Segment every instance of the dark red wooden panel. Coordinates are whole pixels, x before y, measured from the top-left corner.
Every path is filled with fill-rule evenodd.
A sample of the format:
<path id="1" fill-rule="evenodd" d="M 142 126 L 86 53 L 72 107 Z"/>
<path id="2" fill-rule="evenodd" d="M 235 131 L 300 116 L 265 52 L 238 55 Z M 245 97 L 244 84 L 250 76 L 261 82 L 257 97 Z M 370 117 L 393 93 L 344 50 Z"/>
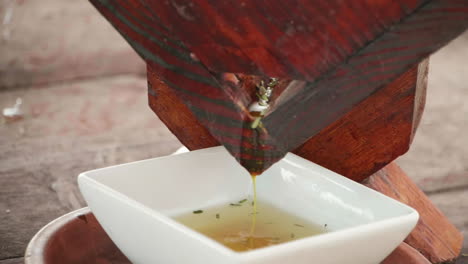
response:
<path id="1" fill-rule="evenodd" d="M 307 80 L 311 81 L 341 62 L 350 55 L 357 52 L 365 45 L 372 41 L 380 34 L 404 17 L 409 15 L 425 3 L 421 0 L 378 1 L 374 0 L 345 1 L 337 0 L 293 0 L 289 1 L 277 0 L 253 0 L 231 1 L 207 0 L 177 0 L 169 1 L 147 0 L 149 6 L 171 30 L 177 34 L 211 71 L 220 72 L 236 72 Z"/>
<path id="2" fill-rule="evenodd" d="M 452 0 L 444 1 L 429 1 L 409 16 L 400 21 L 383 34 L 354 54 L 340 65 L 314 82 L 304 83 L 304 88 L 300 90 L 287 102 L 280 106 L 264 119 L 264 124 L 271 136 L 275 138 L 279 149 L 292 149 L 323 129 L 323 125 L 331 123 L 350 110 L 358 103 L 384 86 L 434 51 L 465 30 L 468 26 L 468 1 Z"/>
<path id="3" fill-rule="evenodd" d="M 356 181 L 361 181 L 407 151 L 415 126 L 415 120 L 421 113 L 424 102 L 418 99 L 425 94 L 427 84 L 423 81 L 427 75 L 428 63 L 424 61 L 418 67 L 414 67 L 385 87 L 367 98 L 356 106 L 349 112 L 331 124 L 294 151 L 294 153 Z M 150 105 L 153 110 L 167 125 L 172 132 L 190 149 L 195 149 L 211 147 L 219 144 L 197 120 L 191 112 L 186 108 L 181 99 L 172 95 L 171 89 L 161 82 L 152 69 L 148 67 L 149 97 Z M 239 81 L 252 87 L 251 76 L 239 76 Z"/>
<path id="4" fill-rule="evenodd" d="M 263 130 L 250 130 L 250 123 L 252 119 L 247 109 L 251 99 L 250 91 L 243 90 L 241 84 L 235 85 L 223 78 L 224 74 L 218 74 L 210 72 L 199 62 L 198 58 L 188 51 L 184 44 L 167 31 L 166 27 L 160 23 L 156 16 L 147 16 L 144 2 L 135 1 L 131 2 L 119 1 L 93 1 L 96 6 L 114 25 L 142 57 L 146 59 L 149 68 L 158 75 L 163 82 L 173 89 L 175 95 L 183 99 L 186 106 L 209 131 L 214 138 L 223 144 L 238 161 L 252 171 L 263 171 L 265 166 L 269 166 L 284 155 L 284 151 L 276 151 L 275 147 L 271 142 L 269 135 Z M 137 12 L 144 8 L 146 12 Z"/>
<path id="5" fill-rule="evenodd" d="M 325 0 L 287 2 L 278 0 L 258 1 L 173 0 L 169 1 L 143 0 L 91 0 L 95 5 L 114 25 L 159 76 L 162 81 L 168 85 L 218 141 L 222 143 L 240 163 L 250 170 L 259 172 L 269 167 L 287 152 L 295 148 L 346 113 L 354 106 L 390 82 L 431 53 L 465 30 L 468 25 L 468 0 L 397 0 L 359 0 L 353 1 Z M 298 90 L 286 89 L 279 97 L 288 99 L 277 105 L 263 121 L 265 129 L 250 130 L 251 117 L 247 111 L 251 96 L 241 85 L 226 82 L 223 71 L 272 75 L 304 80 L 303 88 Z"/>
<path id="6" fill-rule="evenodd" d="M 427 63 L 423 63 L 418 67 L 413 67 L 408 71 L 387 86 L 373 94 L 357 105 L 349 112 L 325 128 L 294 151 L 294 153 L 354 180 L 360 182 L 408 150 L 413 129 L 413 120 L 416 94 L 425 93 L 426 83 L 417 83 L 418 72 L 427 72 Z"/>

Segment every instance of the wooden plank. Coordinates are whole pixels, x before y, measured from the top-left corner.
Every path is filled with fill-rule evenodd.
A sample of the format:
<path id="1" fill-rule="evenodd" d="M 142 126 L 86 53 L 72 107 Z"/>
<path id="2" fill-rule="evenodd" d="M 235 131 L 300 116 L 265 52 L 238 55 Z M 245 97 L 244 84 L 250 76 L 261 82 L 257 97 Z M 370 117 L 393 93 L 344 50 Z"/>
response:
<path id="1" fill-rule="evenodd" d="M 463 240 L 463 236 L 455 227 L 429 199 L 395 163 L 391 163 L 367 179 L 366 185 L 390 197 L 398 200 L 412 207 L 418 211 L 420 215 L 419 223 L 406 239 L 405 242 L 420 252 L 432 263 L 443 263 L 455 260 L 461 252 Z"/>
<path id="2" fill-rule="evenodd" d="M 27 243 L 36 232 L 48 222 L 65 213 L 85 205 L 77 188 L 76 179 L 77 175 L 86 170 L 169 154 L 182 145 L 154 115 L 147 105 L 146 79 L 126 76 L 116 78 L 77 82 L 38 88 L 0 92 L 0 107 L 10 106 L 18 96 L 23 99 L 24 118 L 18 121 L 2 123 L 0 129 L 0 189 L 0 243 L 0 259 L 23 255 Z"/>
<path id="3" fill-rule="evenodd" d="M 414 109 L 417 103 L 416 95 L 424 93 L 426 84 L 417 81 L 420 72 L 425 73 L 428 66 L 427 62 L 422 62 L 419 67 L 414 67 L 391 83 L 354 107 L 351 111 L 325 128 L 293 152 L 298 155 L 321 165 L 331 170 L 357 181 L 362 181 L 408 150 L 413 129 L 414 121 Z"/>
<path id="4" fill-rule="evenodd" d="M 22 257 L 18 257 L 20 258 L 14 258 L 2 260 L 0 260 L 0 264 L 24 264 L 24 258 Z"/>
<path id="5" fill-rule="evenodd" d="M 403 243 L 395 249 L 381 264 L 432 264 L 427 259 L 416 250 L 407 244 Z"/>
<path id="6" fill-rule="evenodd" d="M 459 258 L 454 264 L 468 264 L 468 198 L 468 188 L 464 188 L 451 191 L 440 192 L 429 195 L 429 197 L 431 200 L 451 221 L 462 233 L 464 237 L 464 241 L 462 251 L 461 249 L 462 254 Z"/>
<path id="7" fill-rule="evenodd" d="M 298 142 L 303 142 L 321 130 L 319 123 L 331 123 L 362 100 L 377 91 L 382 85 L 387 84 L 408 69 L 412 65 L 442 46 L 442 39 L 448 41 L 464 31 L 468 25 L 468 15 L 464 15 L 466 21 L 461 23 L 458 28 L 452 24 L 439 25 L 443 28 L 458 31 L 449 38 L 443 33 L 427 42 L 429 46 L 416 48 L 409 45 L 412 38 L 416 37 L 419 42 L 426 38 L 430 38 L 434 36 L 432 29 L 430 34 L 418 27 L 426 24 L 422 28 L 430 28 L 434 29 L 438 27 L 432 24 L 430 16 L 437 14 L 445 16 L 450 14 L 442 11 L 451 4 L 458 5 L 457 3 L 448 1 L 426 1 L 425 5 L 408 17 L 404 19 L 380 37 L 375 39 L 369 46 L 365 47 L 357 54 L 318 80 L 307 85 L 307 89 L 303 89 L 294 96 L 295 100 L 291 100 L 265 117 L 264 124 L 273 138 L 277 139 L 281 149 L 289 149 Z M 386 53 L 386 48 L 392 48 L 393 52 Z M 391 66 L 385 63 L 392 61 Z M 283 121 L 281 126 L 276 122 Z M 420 22 L 423 22 L 419 26 L 415 26 Z M 386 60 L 379 56 L 385 56 Z M 285 138 L 289 140 L 281 140 Z"/>
<path id="8" fill-rule="evenodd" d="M 417 87 L 415 95 L 413 111 L 413 120 L 411 137 L 411 141 L 412 141 L 419 126 L 425 108 L 427 92 L 428 79 L 429 67 L 429 59 L 422 61 L 418 66 L 418 73 L 416 81 L 416 85 Z"/>
<path id="9" fill-rule="evenodd" d="M 183 103 L 174 91 L 163 82 L 159 78 L 152 70 L 149 66 L 148 69 L 148 92 L 149 106 L 165 124 L 172 133 L 178 137 L 182 144 L 191 150 L 205 148 L 219 145 L 218 141 L 213 137 L 205 127 L 201 125 L 194 115 L 190 111 L 188 107 Z"/>
<path id="10" fill-rule="evenodd" d="M 239 4 L 222 1 L 195 1 L 181 0 L 171 4 L 164 2 L 152 2 L 147 6 L 163 25 L 176 34 L 201 61 L 207 67 L 213 72 L 230 72 L 281 77 L 293 79 L 314 81 L 356 53 L 361 52 L 364 46 L 369 45 L 391 28 L 400 26 L 408 17 L 417 16 L 427 7 L 438 3 L 431 0 L 417 0 L 375 1 L 359 0 L 344 4 L 340 1 L 334 0 L 322 1 L 318 0 L 313 2 L 296 0 L 285 5 L 282 1 L 257 1 L 247 0 Z M 431 29 L 414 23 L 412 28 L 422 31 Z M 455 16 L 465 19 L 464 14 L 456 12 Z M 452 8 L 460 10 L 454 1 Z M 375 52 L 377 56 L 386 55 Z M 433 12 L 440 11 L 434 7 Z"/>
<path id="11" fill-rule="evenodd" d="M 153 1 L 149 3 L 137 0 L 130 2 L 93 0 L 94 4 L 113 24 L 147 62 L 160 79 L 173 89 L 211 134 L 215 138 L 226 147 L 239 162 L 250 171 L 261 172 L 283 157 L 285 153 L 294 149 L 349 111 L 357 104 L 388 84 L 430 54 L 464 31 L 468 25 L 467 2 L 456 0 L 438 1 L 434 0 L 416 1 L 403 0 L 395 1 L 383 1 L 373 5 L 366 1 L 356 1 L 354 5 L 338 11 L 341 1 L 318 1 L 301 5 L 300 10 L 289 10 L 297 5 L 282 5 L 281 0 L 258 5 L 253 1 L 244 1 L 244 5 L 227 5 L 224 1 L 213 2 L 209 4 L 205 1 L 179 1 L 175 3 Z M 283 93 L 289 93 L 289 100 L 270 111 L 262 120 L 263 129 L 252 131 L 246 129 L 251 121 L 248 111 L 248 102 L 239 86 L 229 86 L 219 78 L 224 71 L 252 74 L 262 74 L 306 81 L 303 89 L 295 90 L 286 89 Z M 324 59 L 319 62 L 325 66 L 321 69 L 304 55 L 302 61 L 294 58 L 305 51 L 317 57 L 317 49 L 331 46 L 326 43 L 319 43 L 315 49 L 292 46 L 290 50 L 274 46 L 278 37 L 298 41 L 297 34 L 288 35 L 284 30 L 277 30 L 275 34 L 270 21 L 294 20 L 294 25 L 307 28 L 330 24 L 341 30 L 350 25 L 349 15 L 364 17 L 369 9 L 379 16 L 363 22 L 364 31 L 333 35 L 330 28 L 324 28 L 324 34 L 330 34 L 332 43 L 337 43 L 336 47 L 345 51 L 336 60 Z M 328 15 L 318 12 L 320 20 L 312 20 L 314 11 L 321 10 L 325 6 L 337 6 L 336 14 Z M 242 60 L 239 65 L 222 69 L 214 66 L 206 56 L 213 56 L 224 65 L 233 65 Z M 223 53 L 225 46 L 240 48 L 241 52 Z M 317 30 L 308 35 L 312 40 L 321 39 Z M 272 30 L 271 36 L 263 31 L 259 21 L 264 21 L 264 28 Z M 276 10 L 277 6 L 283 6 L 280 16 L 274 16 Z M 373 31 L 365 31 L 376 25 L 383 26 Z M 256 57 L 242 56 L 254 52 Z M 352 39 L 354 46 L 350 48 L 348 40 Z M 298 15 L 306 19 L 297 22 Z M 371 33 L 363 38 L 361 32 Z M 254 37 L 256 41 L 242 41 Z M 282 72 L 274 71 L 285 66 Z M 215 48 L 218 42 L 223 48 Z M 266 8 L 259 13 L 258 8 Z M 288 55 L 280 55 L 286 50 Z M 313 67 L 304 69 L 304 65 Z M 247 51 L 253 45 L 254 49 Z"/>
<path id="12" fill-rule="evenodd" d="M 468 214 L 467 216 L 468 208 L 468 188 L 458 190 L 432 194 L 429 197 L 434 204 L 451 220 L 453 224 L 461 230 L 465 237 L 468 237 Z M 465 248 L 468 249 L 468 239 L 465 239 Z M 463 251 L 468 254 L 467 250 Z"/>
<path id="13" fill-rule="evenodd" d="M 143 75 L 145 71 L 145 64 L 123 39 L 93 7 L 88 1 L 60 0 L 22 1 L 11 0 L 13 1 L 0 1 L 0 15 L 2 22 L 0 33 L 0 90 L 13 87 L 42 84 L 73 79 L 95 77 L 128 73 L 133 73 Z"/>
<path id="14" fill-rule="evenodd" d="M 0 215 L 0 223 L 13 222 L 6 226 L 0 225 L 0 234 L 6 234 L 13 239 L 7 243 L 10 254 L 6 257 L 22 255 L 27 242 L 37 230 L 50 220 L 81 205 L 75 183 L 75 178 L 78 173 L 85 170 L 159 155 L 164 152 L 168 153 L 179 146 L 176 141 L 147 108 L 146 103 L 146 80 L 129 77 L 121 77 L 111 80 L 87 81 L 41 88 L 20 90 L 0 93 L 0 107 L 10 106 L 18 96 L 24 97 L 26 114 L 23 120 L 11 123 L 4 123 L 0 125 L 0 152 L 0 186 L 9 186 L 8 190 L 0 187 L 0 202 L 8 201 L 0 204 L 0 212 L 9 209 L 9 216 Z M 106 108 L 113 108 L 110 117 L 112 125 L 106 129 L 96 124 L 108 121 L 109 116 L 99 112 Z M 450 211 L 462 219 L 465 208 L 459 208 Z M 451 203 L 440 203 L 436 202 L 442 209 Z M 464 196 L 459 196 L 455 200 L 462 203 Z M 0 259 L 5 258 L 5 253 L 0 249 Z M 163 139 L 167 137 L 172 138 L 165 144 Z M 75 126 L 71 126 L 70 121 L 76 122 Z M 5 243 L 0 235 L 1 244 Z M 12 210 L 15 206 L 19 210 Z"/>
<path id="15" fill-rule="evenodd" d="M 365 100 L 344 116 L 323 130 L 300 147 L 294 151 L 294 153 L 359 182 L 408 150 L 411 135 L 415 107 L 422 107 L 420 101 L 416 106 L 416 94 L 424 94 L 426 82 L 418 82 L 418 72 L 427 73 L 428 62 L 423 62 L 420 67 L 414 67 L 387 86 Z M 214 146 L 219 144 L 204 126 L 202 126 L 181 100 L 172 91 L 168 86 L 161 82 L 156 73 L 149 66 L 148 71 L 150 106 L 176 136 L 190 149 L 195 149 Z M 240 77 L 238 81 L 243 83 L 244 79 Z"/>

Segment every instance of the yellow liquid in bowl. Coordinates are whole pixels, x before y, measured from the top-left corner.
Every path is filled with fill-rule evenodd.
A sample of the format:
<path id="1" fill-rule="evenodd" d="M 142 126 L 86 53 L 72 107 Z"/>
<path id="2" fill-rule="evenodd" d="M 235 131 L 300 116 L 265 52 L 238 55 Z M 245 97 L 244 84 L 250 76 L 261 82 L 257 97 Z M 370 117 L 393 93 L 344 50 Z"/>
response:
<path id="1" fill-rule="evenodd" d="M 215 240 L 229 248 L 238 252 L 251 250 L 265 247 L 316 235 L 321 234 L 326 232 L 325 227 L 309 222 L 273 206 L 263 201 L 258 201 L 256 218 L 252 218 L 253 211 L 253 203 L 250 201 L 245 201 L 205 209 L 201 212 L 195 211 L 175 217 L 177 221 Z"/>

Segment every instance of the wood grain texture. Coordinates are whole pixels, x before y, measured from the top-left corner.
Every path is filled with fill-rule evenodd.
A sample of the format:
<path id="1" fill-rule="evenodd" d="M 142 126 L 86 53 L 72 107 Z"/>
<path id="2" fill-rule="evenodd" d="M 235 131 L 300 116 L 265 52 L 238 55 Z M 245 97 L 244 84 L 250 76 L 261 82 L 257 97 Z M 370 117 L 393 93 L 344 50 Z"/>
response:
<path id="1" fill-rule="evenodd" d="M 77 186 L 76 178 L 81 172 L 93 169 L 170 154 L 182 145 L 154 115 L 147 105 L 146 79 L 129 76 L 121 76 L 106 79 L 82 81 L 39 88 L 21 89 L 0 92 L 0 106 L 7 107 L 19 96 L 23 99 L 23 119 L 13 122 L 6 122 L 0 117 L 0 259 L 23 256 L 26 244 L 37 231 L 47 223 L 59 216 L 85 205 Z"/>
<path id="2" fill-rule="evenodd" d="M 418 81 L 421 72 L 427 73 L 428 62 L 423 62 L 420 66 L 414 67 L 387 86 L 371 96 L 356 106 L 348 113 L 323 130 L 300 147 L 294 151 L 294 153 L 357 181 L 361 181 L 407 151 L 409 147 L 415 109 L 422 109 L 424 103 L 420 101 L 416 107 L 416 94 L 424 94 L 427 83 Z M 188 110 L 179 98 L 175 97 L 165 85 L 159 81 L 153 70 L 149 67 L 148 72 L 149 83 L 160 83 L 155 87 L 151 85 L 149 97 L 151 107 L 161 119 L 170 121 L 165 123 L 178 138 L 190 149 L 204 148 L 219 145 L 208 132 Z M 156 97 L 159 103 L 156 103 Z"/>
<path id="3" fill-rule="evenodd" d="M 247 0 L 237 4 L 230 1 L 218 1 L 200 0 L 194 1 L 179 0 L 166 2 L 156 1 L 147 1 L 150 9 L 159 16 L 160 21 L 178 36 L 200 59 L 212 72 L 230 72 L 282 77 L 293 79 L 312 81 L 340 63 L 394 25 L 430 1 L 409 0 L 387 1 L 354 1 L 345 3 L 341 1 L 315 1 L 295 0 L 285 3 L 281 1 L 259 1 Z"/>
<path id="4" fill-rule="evenodd" d="M 416 209 L 420 215 L 420 219 L 417 225 L 410 235 L 406 238 L 405 242 L 423 254 L 427 259 L 433 263 L 442 263 L 452 261 L 458 258 L 461 252 L 463 240 L 463 236 L 455 227 L 434 205 L 424 194 L 395 163 L 391 163 L 367 179 L 366 186 L 374 189 L 390 197 L 398 200 Z"/>
<path id="5" fill-rule="evenodd" d="M 417 77 L 420 71 L 426 72 L 428 64 L 424 62 L 418 67 L 414 67 L 391 83 L 354 107 L 350 112 L 331 124 L 294 151 L 294 153 L 354 180 L 361 181 L 380 169 L 407 151 L 409 147 L 414 114 L 413 110 L 416 106 L 416 94 L 424 93 L 427 83 L 417 83 Z"/>
<path id="6" fill-rule="evenodd" d="M 446 0 L 353 1 L 351 5 L 342 5 L 340 1 L 318 1 L 284 5 L 279 1 L 260 2 L 254 1 L 243 1 L 239 6 L 227 1 L 145 1 L 141 0 L 117 1 L 91 0 L 101 12 L 113 24 L 143 58 L 163 82 L 173 89 L 217 141 L 223 144 L 240 163 L 250 171 L 262 171 L 345 114 L 357 104 L 398 77 L 466 29 L 468 25 L 468 1 Z M 264 129 L 258 130 L 247 129 L 252 119 L 248 114 L 249 96 L 241 87 L 227 85 L 221 77 L 225 72 L 276 76 L 304 81 L 303 89 L 296 90 L 290 95 L 288 100 L 266 115 L 262 121 Z M 303 33 L 287 32 L 292 20 L 295 27 L 307 29 Z M 283 46 L 279 45 L 278 38 L 290 44 Z M 326 36 L 330 37 L 326 42 L 316 41 Z M 319 52 L 323 48 L 336 50 Z M 327 14 L 318 10 L 330 10 Z"/>
<path id="7" fill-rule="evenodd" d="M 323 128 L 320 124 L 329 124 L 351 109 L 355 105 L 393 80 L 423 58 L 442 46 L 442 39 L 448 40 L 453 38 L 465 30 L 468 24 L 467 1 L 427 1 L 423 5 L 368 45 L 352 56 L 345 62 L 317 80 L 309 84 L 288 102 L 265 118 L 264 124 L 273 138 L 280 139 L 281 149 L 289 149 L 299 142 L 303 143 L 308 138 L 319 132 Z M 451 24 L 452 14 L 446 12 L 448 7 L 459 8 L 463 14 L 458 26 Z M 434 24 L 434 17 L 448 17 L 441 20 L 448 24 Z M 283 120 L 281 128 L 276 124 L 279 120 Z M 424 48 L 419 45 L 411 46 L 415 43 L 424 43 Z M 427 31 L 421 29 L 427 27 Z"/>
<path id="8" fill-rule="evenodd" d="M 458 264 L 468 264 L 468 219 L 467 215 L 468 209 L 468 189 L 466 186 L 463 188 L 456 188 L 432 194 L 429 196 L 431 200 L 450 220 L 462 233 L 464 237 L 464 241 L 462 251 L 461 249 L 462 255 L 453 263 Z"/>
<path id="9" fill-rule="evenodd" d="M 4 260 L 0 260 L 0 264 L 24 264 L 24 259 L 23 257 L 19 257 L 17 258 L 13 258 Z"/>
<path id="10" fill-rule="evenodd" d="M 463 233 L 465 237 L 465 243 L 463 253 L 468 253 L 468 238 L 466 237 L 468 234 L 468 220 L 467 216 L 468 208 L 468 189 L 467 187 L 454 190 L 436 193 L 430 195 L 431 201 L 440 208 L 442 212 L 446 214 L 451 220 Z"/>
<path id="11" fill-rule="evenodd" d="M 199 61 L 172 33 L 167 31 L 166 27 L 157 22 L 157 17 L 151 16 L 140 10 L 146 10 L 144 3 L 135 1 L 132 6 L 120 5 L 122 2 L 95 1 L 93 2 L 104 15 L 113 22 L 118 29 L 142 57 L 147 59 L 148 66 L 156 73 L 160 79 L 174 90 L 176 95 L 184 100 L 184 103 L 203 125 L 209 130 L 211 135 L 224 145 L 241 164 L 248 164 L 251 169 L 257 171 L 262 171 L 272 163 L 284 155 L 283 151 L 278 151 L 275 146 L 271 144 L 269 135 L 264 131 L 252 131 L 249 125 L 252 119 L 247 109 L 249 95 L 238 86 L 231 86 L 222 78 L 223 74 L 211 74 Z M 132 37 L 137 38 L 132 41 Z"/>
<path id="12" fill-rule="evenodd" d="M 182 102 L 175 92 L 159 79 L 149 66 L 147 73 L 148 83 L 148 93 L 149 105 L 152 109 L 173 134 L 177 136 L 181 143 L 190 150 L 205 148 L 219 145 L 218 141 L 214 138 L 204 126 L 202 126 L 186 105 Z"/>
<path id="13" fill-rule="evenodd" d="M 429 67 L 429 59 L 428 59 L 421 62 L 418 66 L 418 72 L 416 82 L 416 86 L 417 88 L 415 94 L 414 104 L 413 111 L 411 141 L 412 141 L 415 135 L 421 121 L 422 116 L 425 108 L 428 81 Z"/>
<path id="14" fill-rule="evenodd" d="M 147 100 L 146 79 L 124 76 L 111 78 L 83 81 L 51 86 L 0 92 L 0 106 L 5 107 L 11 106 L 17 97 L 23 97 L 25 115 L 22 120 L 11 123 L 0 123 L 0 193 L 0 261 L 16 263 L 18 256 L 22 256 L 27 243 L 36 232 L 49 221 L 76 208 L 83 206 L 76 184 L 76 176 L 83 171 L 111 165 L 154 157 L 170 153 L 180 146 L 176 139 L 155 117 L 146 104 Z M 456 184 L 463 184 L 466 175 L 459 175 L 446 182 L 451 184 L 449 189 L 439 190 L 429 196 L 434 202 L 464 234 L 468 234 L 466 194 Z M 429 190 L 441 185 L 441 181 L 420 185 Z M 441 159 L 447 162 L 452 156 L 440 155 Z M 466 258 L 462 258 L 458 264 L 465 264 Z M 468 252 L 467 243 L 463 252 Z M 421 154 L 420 159 L 425 160 L 425 156 Z M 441 104 L 446 103 L 441 96 Z M 14 257 L 14 260 L 2 260 Z M 429 112 L 433 115 L 440 112 Z M 10 213 L 4 213 L 8 208 Z M 113 111 L 106 112 L 106 108 Z"/>
<path id="15" fill-rule="evenodd" d="M 415 249 L 405 243 L 403 243 L 395 249 L 381 264 L 432 264 L 428 260 Z"/>

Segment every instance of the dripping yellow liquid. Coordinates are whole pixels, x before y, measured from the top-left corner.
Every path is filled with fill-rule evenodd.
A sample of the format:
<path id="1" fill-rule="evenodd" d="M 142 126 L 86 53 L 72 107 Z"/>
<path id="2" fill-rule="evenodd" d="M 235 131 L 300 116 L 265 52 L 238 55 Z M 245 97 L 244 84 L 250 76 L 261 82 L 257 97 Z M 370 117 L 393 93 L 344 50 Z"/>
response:
<path id="1" fill-rule="evenodd" d="M 194 213 L 192 212 L 174 217 L 177 221 L 213 239 L 237 252 L 252 250 L 320 234 L 326 232 L 325 228 L 300 218 L 281 209 L 275 207 L 264 201 L 256 199 L 256 193 L 254 190 L 254 203 L 252 200 L 240 202 L 235 201 L 231 204 L 227 204 L 216 207 L 206 208 L 202 208 L 203 212 Z M 255 190 L 255 178 L 253 177 L 254 188 Z"/>
<path id="2" fill-rule="evenodd" d="M 251 174 L 252 181 L 253 185 L 253 200 L 252 204 L 253 208 L 251 215 L 252 215 L 251 226 L 249 238 L 249 245 L 252 249 L 254 246 L 254 241 L 256 224 L 257 214 L 258 214 L 257 207 L 257 198 L 256 179 L 257 175 L 255 174 Z"/>

